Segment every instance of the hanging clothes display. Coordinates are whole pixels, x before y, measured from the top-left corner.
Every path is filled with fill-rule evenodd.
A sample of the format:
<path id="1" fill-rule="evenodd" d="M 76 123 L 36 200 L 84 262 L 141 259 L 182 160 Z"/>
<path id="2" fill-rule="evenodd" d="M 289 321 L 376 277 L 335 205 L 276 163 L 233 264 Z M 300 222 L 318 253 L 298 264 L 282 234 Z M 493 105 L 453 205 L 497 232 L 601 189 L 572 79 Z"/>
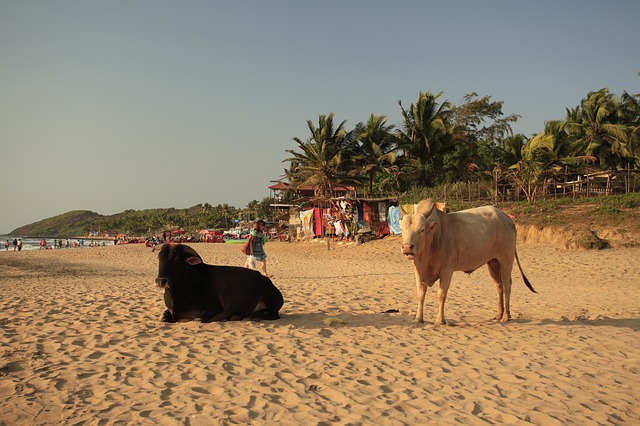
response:
<path id="1" fill-rule="evenodd" d="M 379 222 L 378 231 L 378 235 L 387 235 L 390 233 L 389 228 L 387 221 L 387 206 L 386 202 L 378 202 L 378 224 Z"/>
<path id="2" fill-rule="evenodd" d="M 369 224 L 374 224 L 376 219 L 374 213 L 372 206 L 372 204 L 367 202 L 368 203 L 363 203 L 363 220 Z"/>
<path id="3" fill-rule="evenodd" d="M 378 204 L 378 218 L 380 222 L 386 222 L 387 220 L 387 208 L 386 203 L 380 202 Z"/>
<path id="4" fill-rule="evenodd" d="M 303 238 L 313 238 L 314 234 L 312 226 L 313 226 L 313 217 L 314 209 L 309 210 L 300 212 L 300 216 L 302 235 Z"/>
<path id="5" fill-rule="evenodd" d="M 324 232 L 324 229 L 322 217 L 323 213 L 321 208 L 316 207 L 315 209 L 314 207 L 315 227 L 315 235 L 319 237 L 323 236 Z"/>
<path id="6" fill-rule="evenodd" d="M 334 221 L 334 225 L 335 233 L 336 236 L 339 236 L 344 232 L 341 221 Z"/>
<path id="7" fill-rule="evenodd" d="M 357 217 L 357 221 L 361 228 L 362 227 L 366 227 L 365 219 L 364 214 L 364 206 L 362 202 L 358 201 L 356 204 Z"/>
<path id="8" fill-rule="evenodd" d="M 388 214 L 388 221 L 390 232 L 397 236 L 401 234 L 400 224 L 401 214 L 400 207 L 396 206 L 390 206 Z"/>

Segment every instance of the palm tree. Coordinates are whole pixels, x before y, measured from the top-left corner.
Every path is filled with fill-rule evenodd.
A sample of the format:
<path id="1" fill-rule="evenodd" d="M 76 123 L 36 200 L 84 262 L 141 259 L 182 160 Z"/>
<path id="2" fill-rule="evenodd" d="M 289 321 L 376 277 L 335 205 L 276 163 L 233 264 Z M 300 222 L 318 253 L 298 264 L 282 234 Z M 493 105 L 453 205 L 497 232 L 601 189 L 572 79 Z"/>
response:
<path id="1" fill-rule="evenodd" d="M 515 134 L 500 140 L 499 142 L 496 159 L 493 165 L 492 176 L 494 180 L 496 196 L 498 195 L 498 184 L 506 175 L 513 180 L 513 170 L 511 167 L 521 163 L 523 149 L 529 140 L 522 134 Z"/>
<path id="2" fill-rule="evenodd" d="M 529 141 L 523 134 L 514 134 L 516 135 L 508 136 L 500 141 L 498 164 L 503 167 L 509 167 L 519 162 L 522 158 L 523 149 Z"/>
<path id="3" fill-rule="evenodd" d="M 336 128 L 333 124 L 333 112 L 328 115 L 320 115 L 317 128 L 309 119 L 307 122 L 311 135 L 305 142 L 296 137 L 292 139 L 298 144 L 300 151 L 288 150 L 286 151 L 293 156 L 283 161 L 289 161 L 293 167 L 291 171 L 291 176 L 297 185 L 313 185 L 315 196 L 326 197 L 333 197 L 336 184 L 349 184 L 353 178 L 348 174 L 352 170 L 347 167 L 352 158 L 353 146 L 353 135 L 344 128 L 346 121 L 341 122 Z"/>
<path id="4" fill-rule="evenodd" d="M 417 184 L 425 187 L 428 182 L 428 164 L 437 155 L 452 147 L 453 142 L 452 133 L 452 127 L 450 122 L 451 110 L 451 103 L 447 100 L 438 105 L 437 101 L 443 92 L 434 95 L 430 92 L 424 93 L 420 92 L 417 104 L 411 104 L 409 108 L 405 109 L 400 101 L 397 102 L 401 108 L 404 121 L 402 130 L 397 133 L 405 150 L 405 155 L 417 158 L 420 163 L 420 168 L 417 172 Z"/>
<path id="5" fill-rule="evenodd" d="M 585 155 L 597 157 L 601 168 L 613 171 L 630 158 L 631 154 L 628 148 L 628 127 L 623 121 L 622 110 L 618 99 L 605 88 L 595 92 L 590 92 L 586 98 L 582 100 L 581 104 L 565 124 L 565 128 L 575 143 Z"/>
<path id="6" fill-rule="evenodd" d="M 378 116 L 371 114 L 366 124 L 360 123 L 356 126 L 355 133 L 359 144 L 356 157 L 364 172 L 368 178 L 369 191 L 373 194 L 374 186 L 374 177 L 378 174 L 384 174 L 390 172 L 390 167 L 394 165 L 398 157 L 398 140 L 392 132 L 395 126 L 386 124 L 387 120 L 386 116 Z"/>
<path id="7" fill-rule="evenodd" d="M 528 201 L 531 202 L 535 201 L 535 200 L 541 179 L 544 173 L 544 160 L 539 158 L 540 151 L 530 151 L 523 156 L 522 160 L 510 167 L 508 173 L 509 178 L 523 191 Z"/>
<path id="8" fill-rule="evenodd" d="M 640 94 L 632 95 L 626 92 L 624 92 L 621 98 L 622 101 L 621 106 L 624 121 L 628 126 L 628 147 L 631 154 L 634 157 L 636 165 L 640 165 Z"/>

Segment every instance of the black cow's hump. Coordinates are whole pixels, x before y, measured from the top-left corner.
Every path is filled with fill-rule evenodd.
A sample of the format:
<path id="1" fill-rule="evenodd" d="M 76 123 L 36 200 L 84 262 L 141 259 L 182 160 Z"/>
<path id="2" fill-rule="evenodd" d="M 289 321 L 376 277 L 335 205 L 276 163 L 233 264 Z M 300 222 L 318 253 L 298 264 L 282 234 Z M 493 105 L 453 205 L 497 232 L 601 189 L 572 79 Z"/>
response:
<path id="1" fill-rule="evenodd" d="M 256 279 L 263 275 L 258 271 L 244 267 L 239 266 L 217 265 L 206 265 L 214 272 L 227 274 L 245 277 L 250 277 Z"/>

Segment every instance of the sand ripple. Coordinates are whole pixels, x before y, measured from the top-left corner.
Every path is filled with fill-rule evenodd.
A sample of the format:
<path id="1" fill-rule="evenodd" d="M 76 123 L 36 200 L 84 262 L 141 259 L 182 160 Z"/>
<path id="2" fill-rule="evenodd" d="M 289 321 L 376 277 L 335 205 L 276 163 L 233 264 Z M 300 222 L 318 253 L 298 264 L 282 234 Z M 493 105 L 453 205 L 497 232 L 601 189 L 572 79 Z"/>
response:
<path id="1" fill-rule="evenodd" d="M 132 246 L 41 252 L 0 252 L 0 424 L 180 424 L 199 425 L 222 424 L 376 424 L 387 425 L 424 424 L 631 424 L 640 419 L 637 385 L 640 379 L 640 282 L 639 249 L 619 249 L 600 252 L 564 251 L 542 246 L 522 245 L 518 251 L 526 273 L 540 294 L 531 294 L 515 273 L 512 306 L 513 321 L 507 324 L 493 323 L 497 299 L 487 271 L 455 275 L 447 306 L 448 326 L 415 325 L 411 322 L 415 307 L 412 269 L 399 254 L 399 239 L 388 239 L 359 246 L 333 245 L 329 253 L 322 243 L 268 243 L 269 269 L 286 299 L 281 321 L 161 324 L 162 296 L 153 284 L 157 269 L 157 257 L 144 247 Z M 208 263 L 241 265 L 243 259 L 236 246 L 211 244 L 194 246 Z M 429 322 L 435 318 L 435 292 L 429 291 L 425 315 Z M 339 319 L 328 327 L 323 320 L 329 317 Z"/>

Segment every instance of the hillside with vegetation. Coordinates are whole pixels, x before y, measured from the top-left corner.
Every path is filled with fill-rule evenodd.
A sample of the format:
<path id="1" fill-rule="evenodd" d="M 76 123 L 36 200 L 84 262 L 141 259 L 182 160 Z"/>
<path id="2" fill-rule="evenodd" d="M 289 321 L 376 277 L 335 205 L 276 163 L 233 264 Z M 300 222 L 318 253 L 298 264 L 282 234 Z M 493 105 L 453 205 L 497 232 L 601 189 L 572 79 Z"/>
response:
<path id="1" fill-rule="evenodd" d="M 9 235 L 16 236 L 38 236 L 63 237 L 87 235 L 89 230 L 93 229 L 95 223 L 99 222 L 104 217 L 92 211 L 78 210 L 80 211 L 72 211 L 53 217 L 49 218 L 30 224 L 22 226 L 12 231 Z"/>
<path id="2" fill-rule="evenodd" d="M 640 246 L 640 193 L 584 198 L 561 198 L 542 200 L 532 203 L 524 201 L 500 203 L 496 205 L 513 216 L 523 240 L 536 243 L 552 243 L 569 248 L 596 248 Z M 165 229 L 186 229 L 194 232 L 199 229 L 229 228 L 229 218 L 242 212 L 234 208 L 219 208 L 200 205 L 185 209 L 151 209 L 138 211 L 130 210 L 107 217 L 90 211 L 73 211 L 18 228 L 11 233 L 16 236 L 38 236 L 61 237 L 85 236 L 92 232 L 107 233 L 111 235 L 122 233 L 139 236 L 158 235 Z M 482 201 L 461 201 L 451 200 L 448 204 L 451 212 L 486 204 Z M 268 217 L 268 198 L 261 203 L 252 204 L 254 208 L 258 206 L 262 217 Z M 412 203 L 417 201 L 415 193 L 408 197 L 401 198 L 400 203 Z M 433 195 L 425 192 L 424 197 Z"/>
<path id="3" fill-rule="evenodd" d="M 72 211 L 17 228 L 9 234 L 15 236 L 33 236 L 62 237 L 85 236 L 90 234 L 107 235 L 123 234 L 139 236 L 148 236 L 159 235 L 165 230 L 181 229 L 193 232 L 204 229 L 227 229 L 233 227 L 240 217 L 247 213 L 251 213 L 255 217 L 268 217 L 269 199 L 265 199 L 261 202 L 255 201 L 250 202 L 245 208 L 241 209 L 224 204 L 215 206 L 205 203 L 183 209 L 169 208 L 160 208 L 141 210 L 128 210 L 112 215 L 103 215 L 90 211 Z"/>

